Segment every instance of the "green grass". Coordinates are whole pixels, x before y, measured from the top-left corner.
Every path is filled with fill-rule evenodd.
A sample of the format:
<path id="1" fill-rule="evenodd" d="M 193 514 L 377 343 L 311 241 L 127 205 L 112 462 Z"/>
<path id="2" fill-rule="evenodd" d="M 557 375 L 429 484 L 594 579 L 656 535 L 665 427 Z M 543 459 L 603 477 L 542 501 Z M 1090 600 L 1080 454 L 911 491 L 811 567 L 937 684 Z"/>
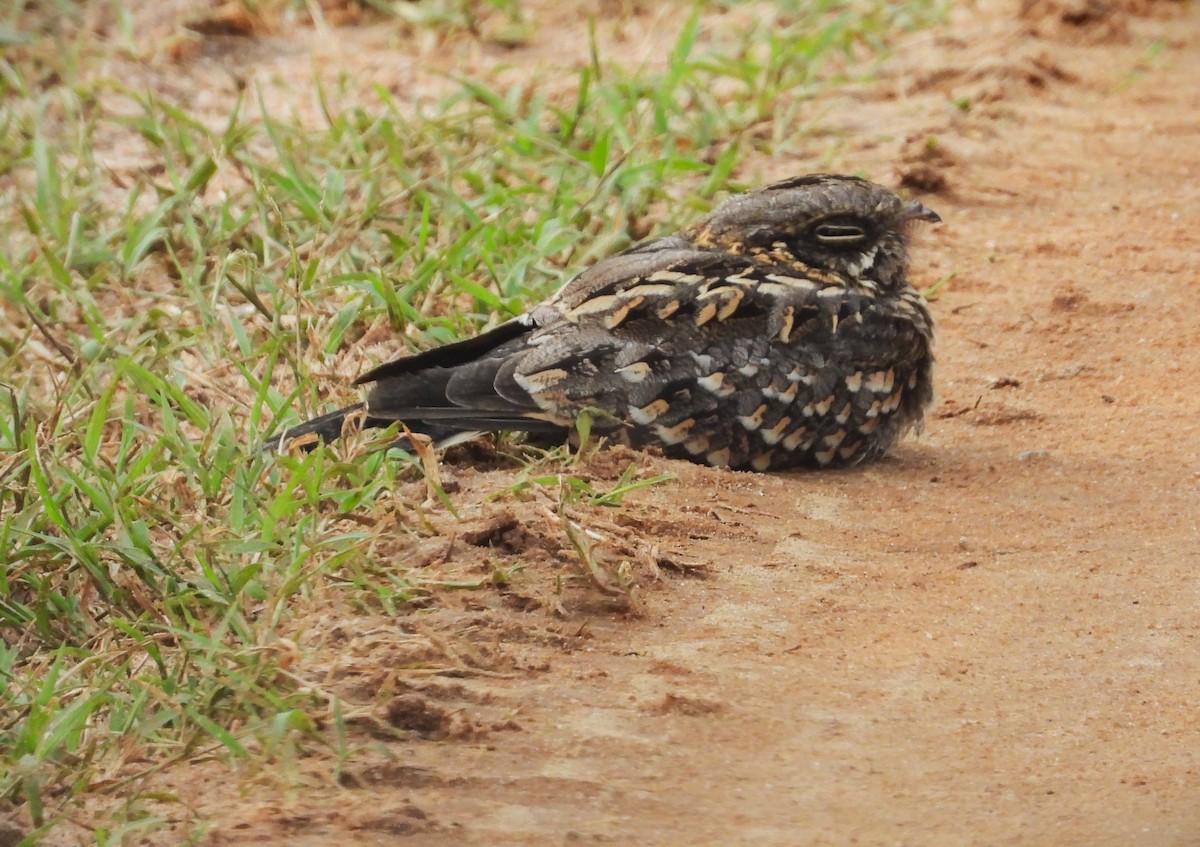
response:
<path id="1" fill-rule="evenodd" d="M 333 371 L 356 370 L 358 344 L 377 357 L 452 340 L 518 313 L 591 261 L 700 214 L 719 192 L 753 181 L 767 159 L 824 166 L 797 153 L 817 146 L 811 96 L 847 78 L 868 77 L 894 31 L 934 20 L 938 7 L 925 2 L 896 7 L 878 0 L 762 3 L 757 14 L 730 17 L 738 3 L 703 3 L 680 22 L 662 68 L 628 68 L 608 61 L 594 38 L 589 62 L 575 72 L 542 72 L 544 85 L 490 86 L 483 75 L 456 77 L 450 95 L 417 110 L 382 89 L 357 99 L 346 80 L 297 81 L 297 97 L 318 97 L 324 120 L 313 126 L 273 111 L 249 88 L 214 126 L 179 98 L 102 73 L 103 62 L 138 52 L 127 12 L 101 37 L 89 12 L 120 10 L 120 4 L 59 2 L 0 11 L 0 477 L 0 807 L 30 832 L 28 844 L 64 825 L 99 844 L 117 844 L 161 823 L 154 774 L 197 756 L 258 762 L 285 756 L 300 744 L 334 758 L 353 748 L 337 693 L 324 690 L 304 638 L 313 613 L 405 615 L 438 602 L 438 586 L 481 590 L 534 576 L 517 561 L 498 564 L 494 578 L 463 582 L 395 557 L 391 536 L 417 540 L 441 531 L 459 504 L 429 478 L 430 499 L 397 494 L 425 484 L 420 462 L 368 450 L 362 437 L 304 456 L 263 460 L 253 448 L 267 429 L 356 397 Z M 619 506 L 630 491 L 661 481 L 632 466 L 607 490 L 584 479 L 569 460 L 517 450 L 511 478 L 493 497 L 518 499 L 531 487 L 549 491 L 585 569 L 566 569 L 557 579 L 604 582 L 571 515 Z M 402 35 L 411 27 L 441 27 L 447 38 L 484 38 L 490 20 L 512 40 L 534 13 L 517 3 L 371 3 Z M 141 176 L 116 175 L 103 160 L 119 144 L 156 165 Z"/>

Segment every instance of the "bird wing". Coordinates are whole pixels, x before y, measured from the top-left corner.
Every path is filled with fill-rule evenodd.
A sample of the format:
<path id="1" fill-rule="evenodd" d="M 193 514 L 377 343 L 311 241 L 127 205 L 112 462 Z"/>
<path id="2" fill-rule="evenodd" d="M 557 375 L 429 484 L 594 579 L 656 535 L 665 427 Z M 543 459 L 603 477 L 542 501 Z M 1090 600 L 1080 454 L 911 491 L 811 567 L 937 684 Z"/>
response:
<path id="1" fill-rule="evenodd" d="M 671 250 L 670 261 L 645 267 L 640 273 L 584 287 L 585 295 L 553 299 L 533 312 L 536 326 L 522 342 L 525 351 L 507 365 L 504 382 L 518 386 L 544 413 L 566 421 L 585 408 L 599 408 L 618 422 L 632 443 L 662 445 L 670 454 L 722 465 L 767 467 L 805 462 L 820 464 L 851 460 L 891 438 L 871 439 L 878 415 L 890 415 L 904 402 L 906 420 L 916 420 L 927 397 L 927 317 L 918 297 L 880 297 L 874 285 L 857 287 L 829 272 L 811 275 L 793 265 L 727 253 Z"/>
<path id="2" fill-rule="evenodd" d="M 907 383 L 910 368 L 885 365 L 898 345 L 910 344 L 914 363 L 925 355 L 922 334 L 901 306 L 822 275 L 817 279 L 789 266 L 763 262 L 747 256 L 686 248 L 680 239 L 670 238 L 606 259 L 584 272 L 531 312 L 479 336 L 381 366 L 362 378 L 372 383 L 366 406 L 372 419 L 401 420 L 414 429 L 440 432 L 516 430 L 556 435 L 570 429 L 579 413 L 590 408 L 607 414 L 593 420 L 595 431 L 622 429 L 637 443 L 658 443 L 717 464 L 744 464 L 761 456 L 770 463 L 772 450 L 825 450 L 816 460 L 826 464 L 834 449 L 857 450 L 854 438 L 837 448 L 846 426 L 861 426 Z"/>
<path id="3" fill-rule="evenodd" d="M 353 384 L 360 385 L 377 382 L 392 377 L 419 372 L 434 367 L 448 368 L 470 362 L 491 351 L 503 343 L 526 334 L 532 325 L 530 318 L 527 314 L 501 324 L 479 335 L 433 348 L 414 355 L 402 357 L 382 364 L 356 378 Z"/>
<path id="4" fill-rule="evenodd" d="M 673 237 L 657 240 L 596 263 L 536 309 L 480 335 L 382 364 L 358 378 L 355 384 L 371 384 L 366 405 L 371 418 L 406 421 L 410 426 L 423 420 L 473 431 L 516 429 L 537 432 L 556 432 L 572 426 L 576 412 L 539 402 L 536 386 L 519 376 L 521 364 L 537 346 L 540 331 L 572 321 L 573 308 L 598 309 L 610 291 L 623 290 L 676 267 L 698 267 L 729 258 L 681 247 L 683 240 Z M 592 356 L 628 343 L 619 337 L 609 337 L 602 331 L 590 331 L 573 339 L 574 363 L 584 368 Z"/>
<path id="5" fill-rule="evenodd" d="M 566 311 L 589 299 L 611 293 L 613 289 L 630 283 L 655 272 L 675 265 L 703 259 L 713 254 L 697 250 L 679 235 L 673 235 L 646 242 L 600 261 L 573 278 L 542 305 Z"/>

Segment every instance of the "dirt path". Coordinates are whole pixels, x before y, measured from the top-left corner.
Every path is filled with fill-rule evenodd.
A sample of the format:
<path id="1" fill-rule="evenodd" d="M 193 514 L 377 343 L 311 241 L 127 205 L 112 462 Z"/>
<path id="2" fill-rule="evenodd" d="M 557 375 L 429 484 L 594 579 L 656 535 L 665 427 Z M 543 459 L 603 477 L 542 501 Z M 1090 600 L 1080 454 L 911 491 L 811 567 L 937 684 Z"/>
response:
<path id="1" fill-rule="evenodd" d="M 939 327 L 939 404 L 923 438 L 880 465 L 845 473 L 756 476 L 673 466 L 684 484 L 640 493 L 625 510 L 652 523 L 682 517 L 693 559 L 713 563 L 707 579 L 671 577 L 636 617 L 581 612 L 557 630 L 533 612 L 500 640 L 522 671 L 506 677 L 430 683 L 462 716 L 489 716 L 501 726 L 455 740 L 386 744 L 350 765 L 339 789 L 299 782 L 284 799 L 222 801 L 212 844 L 822 844 L 1195 844 L 1200 838 L 1200 586 L 1195 572 L 1200 556 L 1200 410 L 1193 384 L 1200 355 L 1200 29 L 1196 9 L 1172 7 L 1160 17 L 1071 23 L 1063 15 L 1020 21 L 1007 9 L 980 8 L 981 20 L 914 40 L 884 84 L 844 110 L 847 132 L 881 119 L 912 133 L 916 142 L 850 143 L 838 164 L 882 175 L 899 154 L 910 180 L 944 176 L 949 186 L 934 203 L 947 225 L 924 236 L 915 254 L 927 282 L 955 274 L 934 307 Z M 919 167 L 917 153 L 932 134 L 945 157 Z M 1147 63 L 1147 47 L 1160 38 L 1168 47 Z M 952 97 L 971 100 L 967 114 L 947 104 Z"/>

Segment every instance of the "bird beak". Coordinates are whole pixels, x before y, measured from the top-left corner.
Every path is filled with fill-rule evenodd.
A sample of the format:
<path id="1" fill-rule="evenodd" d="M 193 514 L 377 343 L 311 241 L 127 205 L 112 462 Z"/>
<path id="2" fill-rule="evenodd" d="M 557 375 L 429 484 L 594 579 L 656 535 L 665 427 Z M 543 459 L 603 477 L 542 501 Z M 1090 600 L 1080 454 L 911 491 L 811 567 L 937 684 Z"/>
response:
<path id="1" fill-rule="evenodd" d="M 903 220 L 920 220 L 933 223 L 939 223 L 942 219 L 936 212 L 917 201 L 911 201 L 906 205 L 902 214 Z"/>

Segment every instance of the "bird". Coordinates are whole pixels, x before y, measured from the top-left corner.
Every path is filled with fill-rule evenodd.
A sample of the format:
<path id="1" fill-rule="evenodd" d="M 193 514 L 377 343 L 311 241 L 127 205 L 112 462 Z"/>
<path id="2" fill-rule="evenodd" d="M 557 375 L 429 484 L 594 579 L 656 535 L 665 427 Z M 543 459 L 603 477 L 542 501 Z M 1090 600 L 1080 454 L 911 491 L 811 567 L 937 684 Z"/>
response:
<path id="1" fill-rule="evenodd" d="M 536 437 L 567 438 L 582 414 L 589 414 L 591 431 L 635 448 L 659 448 L 666 456 L 716 467 L 765 472 L 797 467 L 842 468 L 883 456 L 905 431 L 918 428 L 932 399 L 933 321 L 926 301 L 908 280 L 908 241 L 914 222 L 941 222 L 934 210 L 857 176 L 819 173 L 797 176 L 729 197 L 703 218 L 678 232 L 641 243 L 592 264 L 537 306 L 476 336 L 386 362 L 358 377 L 354 384 L 366 387 L 365 401 L 312 419 L 267 439 L 271 451 L 305 449 L 338 438 L 347 426 L 385 427 L 397 422 L 443 446 L 488 432 L 521 431 Z"/>

